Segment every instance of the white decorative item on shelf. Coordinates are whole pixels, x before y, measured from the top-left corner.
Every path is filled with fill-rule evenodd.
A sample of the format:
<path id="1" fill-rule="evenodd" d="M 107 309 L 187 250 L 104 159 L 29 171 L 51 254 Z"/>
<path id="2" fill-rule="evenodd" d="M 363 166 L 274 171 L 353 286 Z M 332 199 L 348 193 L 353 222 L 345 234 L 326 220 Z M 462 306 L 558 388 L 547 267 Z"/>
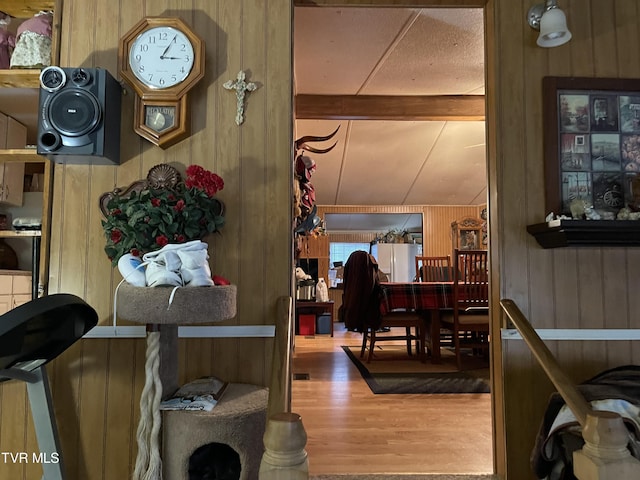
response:
<path id="1" fill-rule="evenodd" d="M 316 302 L 328 302 L 329 300 L 328 292 L 328 288 L 324 278 L 319 278 L 316 287 Z"/>
<path id="2" fill-rule="evenodd" d="M 52 32 L 53 12 L 49 11 L 41 11 L 30 19 L 26 20 L 18 26 L 17 31 L 15 47 L 11 56 L 10 65 L 11 69 L 20 68 L 34 69 L 46 67 L 51 65 Z"/>

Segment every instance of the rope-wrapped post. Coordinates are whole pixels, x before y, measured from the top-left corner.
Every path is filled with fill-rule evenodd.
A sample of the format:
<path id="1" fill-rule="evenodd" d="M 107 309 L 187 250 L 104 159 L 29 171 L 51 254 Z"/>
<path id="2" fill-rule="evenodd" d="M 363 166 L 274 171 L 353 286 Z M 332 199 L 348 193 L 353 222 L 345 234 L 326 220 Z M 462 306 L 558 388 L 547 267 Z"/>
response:
<path id="1" fill-rule="evenodd" d="M 140 401 L 140 420 L 137 431 L 137 438 L 138 452 L 133 476 L 133 480 L 162 480 L 162 464 L 160 456 L 159 435 L 161 424 L 161 419 L 159 407 L 162 395 L 162 385 L 159 374 L 160 368 L 160 331 L 148 326 L 147 343 L 145 370 L 145 382 Z"/>
<path id="2" fill-rule="evenodd" d="M 232 318 L 236 315 L 236 287 L 232 285 L 194 288 L 184 287 L 175 289 L 159 287 L 150 288 L 133 286 L 125 283 L 118 289 L 117 316 L 126 320 L 147 325 L 147 345 L 145 367 L 145 382 L 140 401 L 140 420 L 137 432 L 138 451 L 133 480 L 162 480 L 162 464 L 160 448 L 161 417 L 160 406 L 161 401 L 173 395 L 178 388 L 178 325 L 218 322 Z"/>

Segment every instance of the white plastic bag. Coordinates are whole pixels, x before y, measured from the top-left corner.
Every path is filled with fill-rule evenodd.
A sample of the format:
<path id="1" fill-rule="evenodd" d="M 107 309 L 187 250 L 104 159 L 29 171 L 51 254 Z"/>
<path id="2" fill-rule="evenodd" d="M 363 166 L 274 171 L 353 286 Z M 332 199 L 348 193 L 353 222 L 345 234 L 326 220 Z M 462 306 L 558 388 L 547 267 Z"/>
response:
<path id="1" fill-rule="evenodd" d="M 316 301 L 319 302 L 328 302 L 329 300 L 327 283 L 326 285 L 324 278 L 319 278 L 319 279 L 316 286 Z"/>

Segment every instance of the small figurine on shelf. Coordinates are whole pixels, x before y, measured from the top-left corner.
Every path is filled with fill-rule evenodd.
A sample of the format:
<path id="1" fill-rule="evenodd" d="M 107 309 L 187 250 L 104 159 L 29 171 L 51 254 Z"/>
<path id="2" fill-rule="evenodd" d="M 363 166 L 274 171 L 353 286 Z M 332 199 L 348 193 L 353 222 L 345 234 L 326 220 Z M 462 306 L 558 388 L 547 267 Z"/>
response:
<path id="1" fill-rule="evenodd" d="M 11 54 L 15 46 L 15 35 L 6 28 L 11 23 L 11 16 L 5 13 L 0 11 L 0 69 L 8 69 L 10 66 L 10 60 Z"/>
<path id="2" fill-rule="evenodd" d="M 51 65 L 51 46 L 52 30 L 53 12 L 49 11 L 41 11 L 18 26 L 15 46 L 10 63 L 10 68 L 43 68 Z"/>

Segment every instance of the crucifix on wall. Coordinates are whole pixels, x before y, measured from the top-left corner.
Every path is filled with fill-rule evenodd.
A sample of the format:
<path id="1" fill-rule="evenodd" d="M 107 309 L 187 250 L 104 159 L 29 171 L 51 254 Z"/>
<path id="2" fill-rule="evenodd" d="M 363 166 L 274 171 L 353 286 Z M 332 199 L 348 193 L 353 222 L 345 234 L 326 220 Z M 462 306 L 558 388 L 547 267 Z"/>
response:
<path id="1" fill-rule="evenodd" d="M 237 104 L 237 110 L 235 120 L 237 125 L 241 125 L 244 121 L 244 101 L 246 92 L 250 92 L 257 89 L 258 85 L 252 82 L 245 82 L 246 76 L 245 72 L 241 70 L 237 75 L 236 79 L 227 81 L 223 85 L 226 90 L 234 90 L 236 94 Z"/>

